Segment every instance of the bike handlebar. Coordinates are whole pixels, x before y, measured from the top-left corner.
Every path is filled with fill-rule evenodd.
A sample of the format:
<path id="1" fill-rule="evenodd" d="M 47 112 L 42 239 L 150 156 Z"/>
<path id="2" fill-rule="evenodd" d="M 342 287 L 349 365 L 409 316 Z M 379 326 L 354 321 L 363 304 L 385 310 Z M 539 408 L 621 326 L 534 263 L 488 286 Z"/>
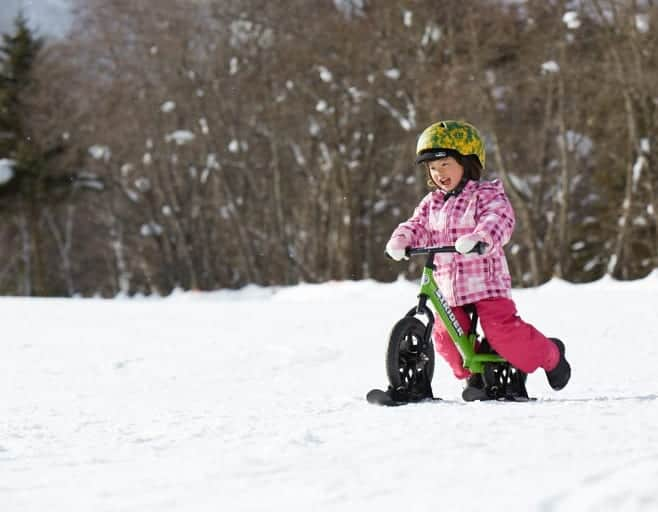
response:
<path id="1" fill-rule="evenodd" d="M 453 253 L 457 252 L 454 246 L 437 246 L 439 247 L 415 248 L 407 248 L 405 251 L 407 256 L 418 255 L 422 255 L 442 253 Z M 477 254 L 481 255 L 485 253 L 487 244 L 483 242 L 478 242 L 470 252 L 469 250 L 469 254 Z"/>

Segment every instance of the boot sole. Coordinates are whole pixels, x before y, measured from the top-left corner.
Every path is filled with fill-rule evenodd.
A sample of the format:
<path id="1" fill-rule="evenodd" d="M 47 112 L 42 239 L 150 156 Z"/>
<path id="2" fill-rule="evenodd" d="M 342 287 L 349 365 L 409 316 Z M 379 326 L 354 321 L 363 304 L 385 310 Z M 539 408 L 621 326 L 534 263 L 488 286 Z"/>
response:
<path id="1" fill-rule="evenodd" d="M 465 388 L 462 393 L 462 399 L 467 402 L 474 401 L 478 401 L 493 400 L 489 396 L 484 389 L 474 388 Z"/>

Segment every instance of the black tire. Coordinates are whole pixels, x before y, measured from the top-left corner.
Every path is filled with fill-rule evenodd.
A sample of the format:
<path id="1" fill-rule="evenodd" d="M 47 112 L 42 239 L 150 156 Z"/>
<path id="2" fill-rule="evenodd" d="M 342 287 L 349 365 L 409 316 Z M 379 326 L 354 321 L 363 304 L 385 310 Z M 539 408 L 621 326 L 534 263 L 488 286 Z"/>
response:
<path id="1" fill-rule="evenodd" d="M 422 381 L 431 383 L 435 361 L 434 352 L 430 336 L 425 339 L 427 328 L 421 321 L 413 317 L 404 317 L 395 324 L 390 334 L 386 357 L 386 366 L 388 379 L 393 389 L 403 388 L 408 390 L 413 388 Z"/>
<path id="2" fill-rule="evenodd" d="M 523 372 L 513 367 L 508 362 L 503 363 L 489 363 L 485 364 L 483 375 L 486 392 L 495 399 L 499 400 L 503 399 L 519 401 L 527 400 L 528 396 L 525 384 L 527 375 Z"/>

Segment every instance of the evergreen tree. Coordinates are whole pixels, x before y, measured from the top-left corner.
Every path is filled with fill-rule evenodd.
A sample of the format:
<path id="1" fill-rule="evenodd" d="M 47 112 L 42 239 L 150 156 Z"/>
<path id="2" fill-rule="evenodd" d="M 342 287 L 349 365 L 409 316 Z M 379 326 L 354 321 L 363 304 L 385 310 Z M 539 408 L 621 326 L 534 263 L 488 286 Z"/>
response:
<path id="1" fill-rule="evenodd" d="M 3 34 L 3 43 L 0 47 L 0 157 L 12 161 L 13 176 L 0 187 L 0 202 L 4 215 L 23 214 L 27 224 L 30 241 L 30 261 L 23 261 L 23 272 L 30 272 L 30 289 L 23 291 L 29 293 L 39 293 L 42 286 L 42 265 L 40 253 L 40 237 L 38 231 L 37 206 L 40 184 L 40 159 L 36 153 L 26 130 L 25 113 L 23 106 L 23 93 L 30 85 L 35 61 L 43 44 L 42 40 L 36 37 L 27 24 L 26 18 L 20 12 L 15 21 L 15 34 Z"/>
<path id="2" fill-rule="evenodd" d="M 3 43 L 0 47 L 0 157 L 15 159 L 26 149 L 22 148 L 26 136 L 24 124 L 22 117 L 21 94 L 30 85 L 33 66 L 36 58 L 43 45 L 43 41 L 35 36 L 27 24 L 25 17 L 20 13 L 15 21 L 15 35 L 3 34 Z"/>
<path id="3" fill-rule="evenodd" d="M 15 31 L 13 35 L 4 34 L 0 51 L 0 159 L 10 160 L 14 176 L 0 184 L 0 211 L 5 218 L 21 219 L 20 224 L 24 226 L 23 243 L 30 250 L 24 250 L 22 269 L 27 286 L 16 292 L 34 295 L 44 295 L 48 293 L 44 277 L 44 239 L 41 226 L 42 209 L 54 200 L 54 191 L 63 187 L 69 188 L 74 177 L 58 171 L 55 159 L 63 150 L 61 142 L 54 147 L 44 147 L 31 131 L 29 119 L 35 107 L 28 101 L 38 88 L 35 84 L 34 73 L 38 55 L 44 44 L 42 39 L 36 36 L 21 13 L 14 22 Z"/>

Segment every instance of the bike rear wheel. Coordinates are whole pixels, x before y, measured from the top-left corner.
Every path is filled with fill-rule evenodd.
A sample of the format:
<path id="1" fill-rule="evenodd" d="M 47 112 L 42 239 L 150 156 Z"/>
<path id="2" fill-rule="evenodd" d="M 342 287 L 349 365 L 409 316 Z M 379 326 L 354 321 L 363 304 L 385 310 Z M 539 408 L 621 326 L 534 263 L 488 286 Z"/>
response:
<path id="1" fill-rule="evenodd" d="M 529 399 L 525 384 L 527 375 L 506 362 L 504 363 L 486 363 L 484 369 L 483 378 L 486 391 L 492 399 L 501 400 L 526 401 Z"/>

